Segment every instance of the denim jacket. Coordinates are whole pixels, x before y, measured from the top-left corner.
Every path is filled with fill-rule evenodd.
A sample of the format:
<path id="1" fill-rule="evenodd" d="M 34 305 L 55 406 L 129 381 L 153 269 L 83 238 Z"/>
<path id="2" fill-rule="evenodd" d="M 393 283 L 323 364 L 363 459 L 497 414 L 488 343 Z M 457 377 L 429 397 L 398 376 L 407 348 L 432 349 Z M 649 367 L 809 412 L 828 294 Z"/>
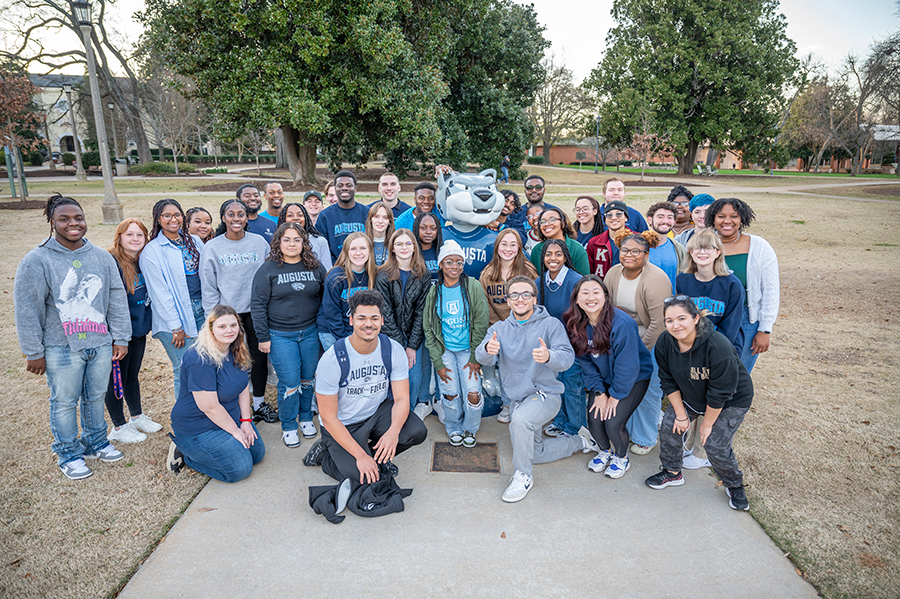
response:
<path id="1" fill-rule="evenodd" d="M 187 337 L 197 337 L 197 331 L 190 300 L 181 249 L 170 241 L 165 235 L 159 234 L 156 238 L 149 242 L 141 254 L 139 262 L 153 306 L 152 321 L 152 329 L 154 333 L 174 331 L 182 327 Z M 203 248 L 203 241 L 194 234 L 192 238 L 199 251 Z"/>

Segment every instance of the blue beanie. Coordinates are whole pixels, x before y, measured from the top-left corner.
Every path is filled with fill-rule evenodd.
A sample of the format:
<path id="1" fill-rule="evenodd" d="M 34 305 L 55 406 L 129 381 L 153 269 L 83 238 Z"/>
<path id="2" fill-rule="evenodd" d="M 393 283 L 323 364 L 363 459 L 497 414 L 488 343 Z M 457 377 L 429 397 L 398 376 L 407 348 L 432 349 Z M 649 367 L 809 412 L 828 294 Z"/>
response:
<path id="1" fill-rule="evenodd" d="M 696 195 L 690 200 L 689 207 L 689 211 L 693 211 L 695 208 L 712 204 L 716 200 L 711 195 L 703 193 Z"/>

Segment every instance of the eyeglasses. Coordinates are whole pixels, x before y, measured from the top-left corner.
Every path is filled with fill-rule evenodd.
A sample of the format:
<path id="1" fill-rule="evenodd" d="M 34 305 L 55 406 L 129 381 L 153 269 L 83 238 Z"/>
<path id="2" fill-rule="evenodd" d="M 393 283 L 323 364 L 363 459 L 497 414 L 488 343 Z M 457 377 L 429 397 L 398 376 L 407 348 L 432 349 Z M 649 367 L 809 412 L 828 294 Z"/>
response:
<path id="1" fill-rule="evenodd" d="M 528 291 L 529 292 L 512 293 L 508 293 L 507 296 L 508 300 L 516 301 L 520 299 L 520 298 L 525 300 L 533 298 L 536 295 L 532 292 Z"/>
<path id="2" fill-rule="evenodd" d="M 687 201 L 674 201 L 671 203 L 673 203 L 677 206 L 685 206 L 689 205 L 689 202 Z"/>
<path id="3" fill-rule="evenodd" d="M 719 251 L 718 248 L 710 247 L 712 248 L 700 247 L 696 247 L 691 250 L 692 253 L 701 254 L 711 254 L 715 252 Z"/>
<path id="4" fill-rule="evenodd" d="M 408 247 L 413 247 L 414 243 L 410 241 L 402 242 L 403 241 L 398 241 L 393 244 L 394 249 L 395 248 L 400 249 Z"/>
<path id="5" fill-rule="evenodd" d="M 624 212 L 618 211 L 610 211 L 612 212 L 607 212 L 605 215 L 606 218 L 622 218 L 625 216 Z"/>
<path id="6" fill-rule="evenodd" d="M 561 218 L 550 217 L 552 218 L 542 219 L 539 222 L 540 225 L 554 224 L 558 222 L 560 222 Z"/>
<path id="7" fill-rule="evenodd" d="M 517 243 L 513 242 L 502 242 L 497 246 L 501 249 L 518 249 L 519 245 Z"/>
<path id="8" fill-rule="evenodd" d="M 638 249 L 620 249 L 620 255 L 627 256 L 638 256 L 644 253 L 648 253 L 648 250 Z"/>
<path id="9" fill-rule="evenodd" d="M 587 213 L 591 211 L 591 207 L 584 207 L 578 208 L 577 206 L 574 210 L 575 215 L 576 214 Z"/>
<path id="10" fill-rule="evenodd" d="M 461 260 L 454 261 L 450 261 L 445 259 L 441 264 L 450 267 L 457 267 L 461 268 L 465 266 L 465 262 Z"/>
<path id="11" fill-rule="evenodd" d="M 668 304 L 674 301 L 685 301 L 690 299 L 688 296 L 684 295 L 677 295 L 664 299 L 664 304 Z"/>
<path id="12" fill-rule="evenodd" d="M 180 213 L 175 213 L 173 214 L 162 214 L 160 215 L 160 219 L 164 221 L 180 220 L 184 219 Z"/>
<path id="13" fill-rule="evenodd" d="M 527 186 L 526 184 L 525 189 L 528 191 L 539 191 L 544 189 L 544 186 L 539 184 L 540 185 L 535 185 Z"/>

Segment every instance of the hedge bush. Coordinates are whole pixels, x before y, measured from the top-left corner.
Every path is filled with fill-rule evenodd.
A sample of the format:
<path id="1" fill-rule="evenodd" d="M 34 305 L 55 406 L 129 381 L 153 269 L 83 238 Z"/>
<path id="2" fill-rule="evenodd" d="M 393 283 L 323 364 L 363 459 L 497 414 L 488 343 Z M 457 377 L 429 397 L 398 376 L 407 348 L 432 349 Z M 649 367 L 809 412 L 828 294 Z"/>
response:
<path id="1" fill-rule="evenodd" d="M 100 153 L 97 151 L 87 151 L 82 153 L 82 167 L 86 169 L 92 166 L 101 166 Z"/>
<path id="2" fill-rule="evenodd" d="M 44 159 L 43 155 L 38 151 L 33 151 L 28 154 L 28 160 L 31 166 L 39 167 L 43 165 Z"/>
<path id="3" fill-rule="evenodd" d="M 74 165 L 76 158 L 75 154 L 68 152 L 64 152 L 61 157 L 64 165 L 69 166 Z"/>
<path id="4" fill-rule="evenodd" d="M 139 164 L 131 167 L 131 172 L 138 174 L 175 174 L 176 171 L 174 162 L 155 162 L 147 164 Z M 195 173 L 197 170 L 195 166 L 185 163 L 186 164 L 179 163 L 178 167 L 179 173 Z"/>
<path id="5" fill-rule="evenodd" d="M 203 169 L 202 168 L 202 172 L 209 174 L 223 173 L 227 173 L 228 169 L 225 167 L 211 167 Z"/>
<path id="6" fill-rule="evenodd" d="M 527 163 L 530 164 L 544 164 L 544 157 L 542 156 L 528 156 L 527 159 Z"/>

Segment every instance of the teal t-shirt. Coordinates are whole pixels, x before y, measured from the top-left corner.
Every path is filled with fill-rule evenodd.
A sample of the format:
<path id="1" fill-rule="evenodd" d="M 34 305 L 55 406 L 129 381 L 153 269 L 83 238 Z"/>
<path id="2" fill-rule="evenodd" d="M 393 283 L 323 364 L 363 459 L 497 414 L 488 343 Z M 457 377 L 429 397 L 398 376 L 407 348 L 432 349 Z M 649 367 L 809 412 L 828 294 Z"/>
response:
<path id="1" fill-rule="evenodd" d="M 458 284 L 452 287 L 442 286 L 441 291 L 442 300 L 439 315 L 441 319 L 442 333 L 446 350 L 456 352 L 470 350 L 469 326 L 467 322 L 461 286 Z"/>

